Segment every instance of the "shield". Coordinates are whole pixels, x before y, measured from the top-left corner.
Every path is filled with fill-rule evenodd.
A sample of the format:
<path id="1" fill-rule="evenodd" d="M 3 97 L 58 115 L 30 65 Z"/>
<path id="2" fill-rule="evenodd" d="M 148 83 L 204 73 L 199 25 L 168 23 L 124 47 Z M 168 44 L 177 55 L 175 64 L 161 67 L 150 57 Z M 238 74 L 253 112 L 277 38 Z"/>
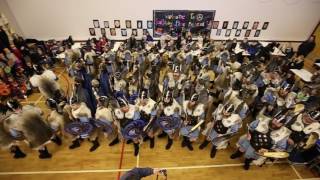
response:
<path id="1" fill-rule="evenodd" d="M 89 123 L 85 122 L 74 122 L 67 124 L 65 127 L 65 132 L 66 132 L 74 136 L 80 136 L 82 138 L 88 138 L 93 130 L 93 126 Z"/>
<path id="2" fill-rule="evenodd" d="M 181 121 L 179 117 L 167 116 L 162 116 L 158 118 L 156 122 L 159 127 L 164 130 L 173 130 L 179 128 L 181 125 Z"/>
<path id="3" fill-rule="evenodd" d="M 137 138 L 143 134 L 143 128 L 146 124 L 146 122 L 142 120 L 138 119 L 140 120 L 133 120 L 121 130 L 122 134 L 125 139 L 133 139 Z"/>
<path id="4" fill-rule="evenodd" d="M 102 127 L 103 132 L 110 134 L 113 132 L 113 127 L 111 122 L 107 120 L 102 120 L 98 119 L 95 121 L 95 125 L 98 127 Z"/>

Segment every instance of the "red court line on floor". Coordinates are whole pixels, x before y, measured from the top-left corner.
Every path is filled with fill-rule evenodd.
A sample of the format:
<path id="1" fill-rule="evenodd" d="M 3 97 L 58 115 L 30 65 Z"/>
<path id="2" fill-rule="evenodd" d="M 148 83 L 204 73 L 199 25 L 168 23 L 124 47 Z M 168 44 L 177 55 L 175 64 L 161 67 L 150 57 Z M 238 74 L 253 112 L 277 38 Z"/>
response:
<path id="1" fill-rule="evenodd" d="M 121 169 L 122 167 L 123 157 L 124 151 L 125 143 L 123 140 L 122 145 L 121 152 L 120 161 L 118 169 Z M 117 179 L 120 180 L 121 172 L 120 170 L 118 173 L 118 175 Z"/>

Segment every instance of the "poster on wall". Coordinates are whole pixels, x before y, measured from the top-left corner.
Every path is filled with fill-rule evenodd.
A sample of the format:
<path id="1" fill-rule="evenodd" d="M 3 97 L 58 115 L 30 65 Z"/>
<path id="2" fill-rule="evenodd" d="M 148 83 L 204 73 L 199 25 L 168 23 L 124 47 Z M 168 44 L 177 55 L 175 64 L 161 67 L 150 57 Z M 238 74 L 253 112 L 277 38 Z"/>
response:
<path id="1" fill-rule="evenodd" d="M 260 35 L 261 30 L 256 30 L 255 35 L 254 33 L 254 37 L 259 37 Z"/>
<path id="2" fill-rule="evenodd" d="M 242 29 L 247 29 L 249 25 L 249 21 L 245 21 L 243 25 Z"/>
<path id="3" fill-rule="evenodd" d="M 109 21 L 104 21 L 104 28 L 109 28 Z"/>
<path id="4" fill-rule="evenodd" d="M 162 34 L 167 33 L 175 32 L 172 36 L 177 36 L 177 32 L 181 32 L 183 28 L 195 35 L 202 33 L 206 33 L 211 31 L 212 25 L 214 19 L 215 11 L 213 10 L 153 10 L 154 23 L 154 36 L 159 38 Z"/>
<path id="5" fill-rule="evenodd" d="M 121 35 L 123 36 L 127 36 L 127 30 L 125 29 L 121 29 Z"/>
<path id="6" fill-rule="evenodd" d="M 100 28 L 99 21 L 100 20 L 93 20 L 94 29 L 95 28 Z"/>
<path id="7" fill-rule="evenodd" d="M 132 35 L 137 36 L 138 35 L 137 30 L 138 29 L 132 29 Z"/>
<path id="8" fill-rule="evenodd" d="M 268 28 L 269 22 L 264 22 L 263 26 L 262 27 L 263 30 L 266 30 Z"/>
<path id="9" fill-rule="evenodd" d="M 221 34 L 221 29 L 217 29 L 216 34 L 216 36 L 220 36 Z"/>
<path id="10" fill-rule="evenodd" d="M 143 35 L 147 35 L 148 30 L 147 29 L 143 29 Z"/>
<path id="11" fill-rule="evenodd" d="M 114 28 L 110 28 L 110 35 L 112 36 L 116 36 L 116 29 Z"/>
<path id="12" fill-rule="evenodd" d="M 237 29 L 235 33 L 235 36 L 238 37 L 239 37 L 241 33 L 241 29 Z"/>
<path id="13" fill-rule="evenodd" d="M 126 20 L 125 23 L 126 24 L 126 28 L 131 28 L 132 27 L 131 24 L 131 20 Z"/>
<path id="14" fill-rule="evenodd" d="M 219 23 L 219 21 L 213 21 L 212 29 L 213 28 L 214 29 L 218 29 Z"/>
<path id="15" fill-rule="evenodd" d="M 237 29 L 239 24 L 238 20 L 237 22 L 236 20 L 233 24 L 232 29 Z"/>
<path id="16" fill-rule="evenodd" d="M 105 36 L 106 34 L 105 28 L 101 28 L 101 35 Z"/>
<path id="17" fill-rule="evenodd" d="M 228 25 L 228 21 L 224 21 L 223 24 L 222 29 L 227 29 Z"/>
<path id="18" fill-rule="evenodd" d="M 95 36 L 95 29 L 93 28 L 89 28 L 89 32 L 91 36 Z"/>
<path id="19" fill-rule="evenodd" d="M 139 20 L 137 22 L 137 29 L 142 29 L 142 22 L 143 21 Z"/>
<path id="20" fill-rule="evenodd" d="M 114 20 L 114 27 L 116 28 L 120 28 L 120 20 Z"/>
<path id="21" fill-rule="evenodd" d="M 153 21 L 147 21 L 147 27 L 148 29 L 152 29 L 153 27 Z"/>
<path id="22" fill-rule="evenodd" d="M 225 35 L 227 37 L 229 37 L 231 33 L 231 29 L 227 29 Z"/>
<path id="23" fill-rule="evenodd" d="M 259 22 L 257 21 L 255 21 L 252 27 L 252 29 L 256 30 L 257 29 L 258 29 Z"/>
<path id="24" fill-rule="evenodd" d="M 246 30 L 245 35 L 245 37 L 249 37 L 251 32 L 251 30 Z"/>

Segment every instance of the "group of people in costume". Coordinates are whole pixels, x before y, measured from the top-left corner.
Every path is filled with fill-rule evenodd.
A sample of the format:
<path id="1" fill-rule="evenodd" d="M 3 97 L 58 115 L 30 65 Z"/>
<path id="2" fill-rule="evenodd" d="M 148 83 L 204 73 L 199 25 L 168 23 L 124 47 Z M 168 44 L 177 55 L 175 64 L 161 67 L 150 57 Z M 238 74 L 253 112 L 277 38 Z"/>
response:
<path id="1" fill-rule="evenodd" d="M 57 81 L 56 75 L 50 70 L 35 66 L 37 73 L 30 78 L 31 85 L 38 88 L 46 98 L 51 112 L 47 118 L 42 117 L 39 108 L 30 105 L 22 106 L 15 99 L 7 102 L 8 109 L 1 123 L 1 146 L 10 148 L 16 159 L 26 156 L 19 148 L 19 142 L 26 141 L 31 147 L 39 150 L 40 158 L 51 158 L 45 143 L 52 142 L 61 145 L 63 135 L 71 137 L 70 149 L 79 148 L 85 138 L 93 143 L 90 152 L 100 147 L 99 138 L 101 133 L 112 142 L 108 146 L 113 146 L 121 142 L 132 143 L 134 147 L 134 155 L 138 156 L 141 142 L 148 142 L 151 149 L 155 147 L 156 139 L 166 137 L 168 142 L 164 148 L 168 150 L 181 138 L 181 146 L 193 152 L 195 142 L 200 142 L 200 151 L 211 144 L 210 158 L 214 158 L 218 150 L 227 148 L 230 144 L 230 139 L 240 137 L 236 144 L 237 148 L 231 158 L 245 157 L 244 168 L 248 170 L 251 162 L 261 165 L 268 159 L 288 157 L 294 159 L 297 154 L 313 148 L 320 137 L 320 108 L 319 97 L 320 71 L 315 72 L 310 83 L 304 83 L 296 80 L 290 69 L 304 57 L 291 52 L 293 48 L 287 47 L 281 49 L 286 56 L 273 55 L 274 51 L 282 48 L 276 42 L 264 46 L 256 41 L 250 42 L 246 39 L 239 42 L 235 39 L 223 42 L 216 42 L 205 36 L 200 36 L 194 39 L 191 33 L 179 34 L 177 40 L 168 34 L 163 35 L 157 43 L 145 37 L 137 41 L 133 36 L 125 43 L 111 43 L 104 40 L 90 40 L 80 49 L 66 48 L 65 57 L 68 72 L 72 80 L 72 93 L 65 93 Z"/>

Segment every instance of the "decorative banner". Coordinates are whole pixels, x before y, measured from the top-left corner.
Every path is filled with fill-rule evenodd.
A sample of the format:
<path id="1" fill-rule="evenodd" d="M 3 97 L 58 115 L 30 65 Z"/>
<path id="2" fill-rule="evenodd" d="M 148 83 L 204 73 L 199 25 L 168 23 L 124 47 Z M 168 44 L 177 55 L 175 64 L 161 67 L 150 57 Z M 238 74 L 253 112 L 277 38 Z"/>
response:
<path id="1" fill-rule="evenodd" d="M 138 35 L 137 30 L 138 29 L 132 29 L 132 35 L 137 36 Z"/>
<path id="2" fill-rule="evenodd" d="M 148 29 L 152 29 L 153 27 L 153 21 L 147 21 L 147 27 Z"/>
<path id="3" fill-rule="evenodd" d="M 106 33 L 105 28 L 101 28 L 101 35 L 104 35 L 105 37 Z"/>
<path id="4" fill-rule="evenodd" d="M 209 32 L 212 27 L 212 22 L 214 18 L 215 12 L 216 11 L 210 11 L 190 10 L 154 10 L 153 14 L 154 20 L 154 33 L 155 37 L 158 37 L 165 33 L 176 32 L 180 32 L 183 28 L 189 31 L 195 35 L 205 32 Z M 177 36 L 177 33 L 174 33 L 173 36 Z"/>
<path id="5" fill-rule="evenodd" d="M 237 29 L 235 35 L 237 37 L 239 37 L 241 33 L 241 29 Z"/>

